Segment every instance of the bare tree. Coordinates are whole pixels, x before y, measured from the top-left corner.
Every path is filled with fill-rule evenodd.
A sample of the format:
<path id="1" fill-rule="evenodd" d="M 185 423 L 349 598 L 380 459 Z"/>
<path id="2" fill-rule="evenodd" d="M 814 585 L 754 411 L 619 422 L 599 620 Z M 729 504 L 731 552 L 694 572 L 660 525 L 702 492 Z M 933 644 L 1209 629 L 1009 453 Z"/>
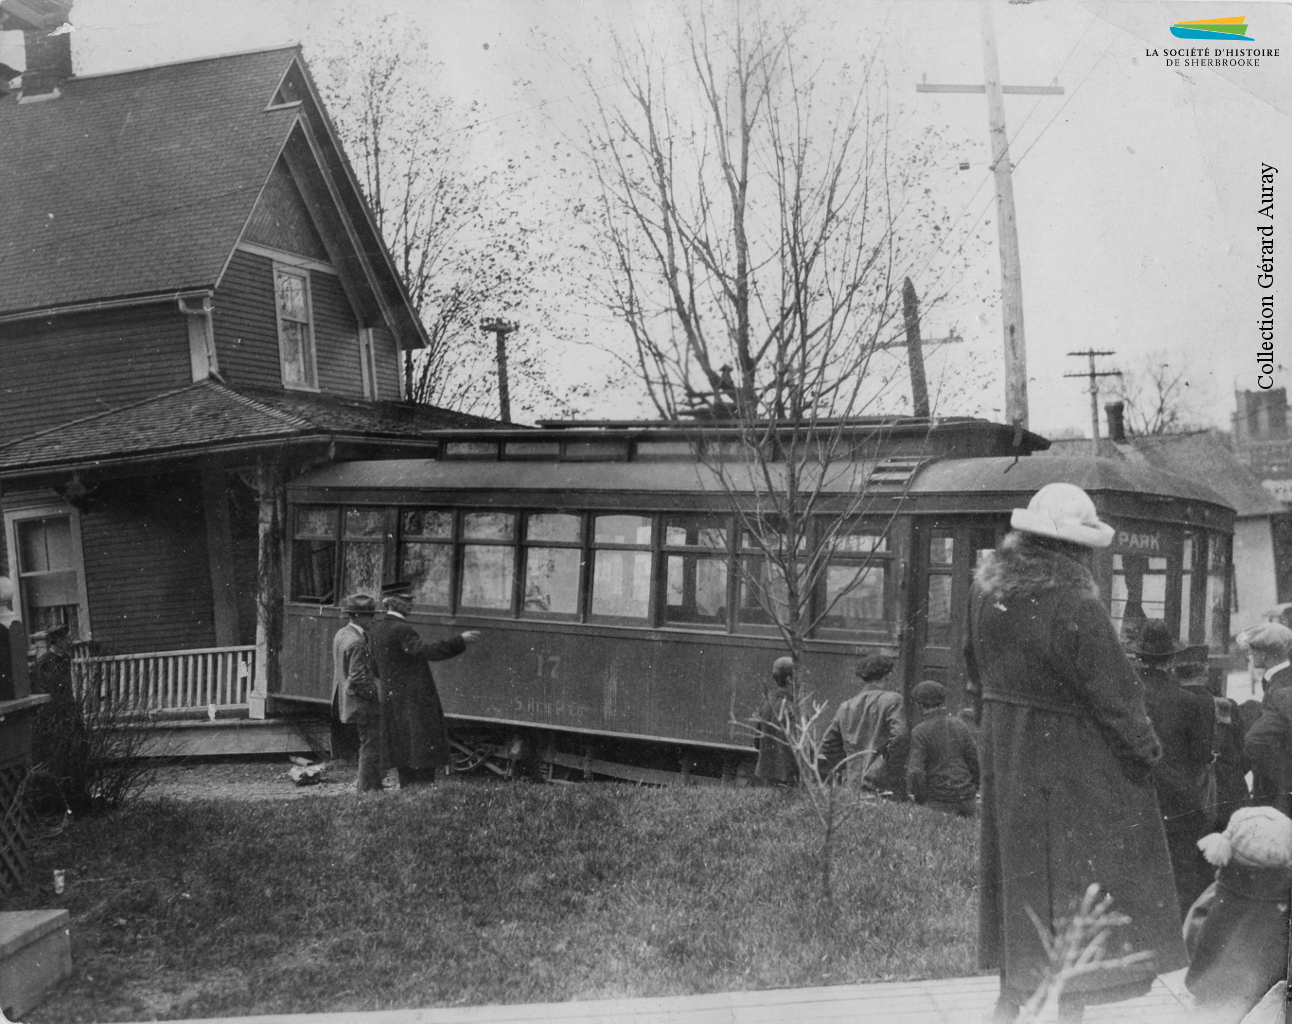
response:
<path id="1" fill-rule="evenodd" d="M 640 38 L 612 40 L 617 92 L 583 66 L 593 103 L 583 147 L 599 187 L 599 233 L 605 260 L 606 300 L 632 336 L 634 369 L 658 411 L 667 418 L 696 417 L 696 448 L 712 490 L 725 495 L 736 515 L 743 603 L 760 605 L 797 661 L 802 662 L 803 641 L 865 583 L 895 507 L 885 499 L 879 520 L 870 478 L 881 428 L 857 420 L 892 383 L 870 370 L 878 346 L 901 335 L 903 280 L 921 246 L 921 226 L 934 211 L 921 177 L 928 139 L 895 154 L 889 110 L 873 96 L 871 62 L 854 71 L 822 62 L 804 36 L 806 18 L 755 4 L 742 4 L 726 19 L 706 7 L 682 7 L 680 43 L 672 53 Z"/>
<path id="2" fill-rule="evenodd" d="M 1125 372 L 1114 381 L 1111 394 L 1124 403 L 1125 426 L 1128 433 L 1135 435 L 1150 435 L 1180 433 L 1194 429 L 1195 412 L 1191 403 L 1189 369 L 1184 365 L 1167 363 L 1164 353 L 1154 353 L 1145 357 L 1135 369 Z"/>
<path id="3" fill-rule="evenodd" d="M 551 311 L 533 302 L 551 250 L 536 241 L 541 222 L 531 189 L 533 176 L 522 171 L 521 154 L 472 167 L 467 141 L 482 119 L 477 104 L 461 106 L 430 88 L 438 69 L 428 58 L 426 43 L 410 25 L 390 14 L 374 22 L 351 19 L 334 44 L 344 55 L 325 60 L 324 96 L 383 235 L 431 344 L 420 353 L 407 352 L 404 370 L 406 391 L 412 400 L 485 415 L 498 409 L 497 373 L 492 338 L 481 333 L 481 322 L 487 318 L 524 319 L 523 327 L 509 341 L 514 403 L 522 413 L 566 408 L 566 389 L 552 384 L 541 342 L 560 332 Z"/>

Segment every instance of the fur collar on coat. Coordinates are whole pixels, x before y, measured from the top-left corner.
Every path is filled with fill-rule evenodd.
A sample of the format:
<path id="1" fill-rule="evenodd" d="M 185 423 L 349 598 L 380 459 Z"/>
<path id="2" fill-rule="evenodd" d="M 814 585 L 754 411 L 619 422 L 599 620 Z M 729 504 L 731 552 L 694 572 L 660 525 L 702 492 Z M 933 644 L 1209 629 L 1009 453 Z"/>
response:
<path id="1" fill-rule="evenodd" d="M 999 547 L 975 572 L 975 583 L 984 593 L 997 600 L 1018 596 L 1036 596 L 1055 589 L 1067 589 L 1083 592 L 1099 600 L 1099 591 L 1088 568 L 1079 561 L 1057 549 L 1018 532 L 1009 532 Z"/>

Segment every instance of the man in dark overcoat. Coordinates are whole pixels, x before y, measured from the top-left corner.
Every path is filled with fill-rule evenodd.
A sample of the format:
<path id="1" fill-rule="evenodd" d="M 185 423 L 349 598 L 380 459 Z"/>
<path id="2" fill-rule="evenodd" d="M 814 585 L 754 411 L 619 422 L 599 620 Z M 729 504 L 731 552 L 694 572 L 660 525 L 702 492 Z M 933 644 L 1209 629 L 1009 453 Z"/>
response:
<path id="1" fill-rule="evenodd" d="M 367 594 L 355 594 L 346 598 L 342 607 L 348 622 L 334 635 L 332 648 L 334 671 L 332 698 L 333 714 L 340 722 L 356 726 L 359 736 L 358 776 L 356 786 L 359 792 L 380 792 L 382 788 L 381 737 L 381 710 L 378 691 L 374 681 L 369 629 L 376 610 L 376 600 Z"/>
<path id="2" fill-rule="evenodd" d="M 1197 846 L 1198 840 L 1211 831 L 1205 800 L 1213 747 L 1215 714 L 1212 699 L 1183 689 L 1169 671 L 1171 659 L 1184 650 L 1164 621 L 1155 619 L 1146 621 L 1138 639 L 1125 648 L 1136 658 L 1140 680 L 1144 683 L 1146 712 L 1162 745 L 1162 757 L 1154 767 L 1153 775 L 1163 819 L 1182 916 L 1210 882 L 1214 873 Z"/>
<path id="3" fill-rule="evenodd" d="M 385 764 L 396 767 L 401 788 L 431 784 L 450 764 L 450 749 L 443 709 L 428 662 L 449 659 L 462 653 L 481 636 L 478 631 L 466 631 L 445 641 L 425 641 L 406 619 L 412 608 L 410 584 L 398 583 L 383 587 L 384 618 L 372 629 L 372 644 L 382 702 L 383 750 Z"/>
<path id="4" fill-rule="evenodd" d="M 774 661 L 771 673 L 775 688 L 765 696 L 755 716 L 758 754 L 753 775 L 763 786 L 793 787 L 798 781 L 798 766 L 788 730 L 793 730 L 796 711 L 793 689 L 795 663 L 791 657 L 781 657 Z"/>
<path id="5" fill-rule="evenodd" d="M 1090 549 L 1108 547 L 1115 531 L 1097 518 L 1093 501 L 1076 485 L 1057 483 L 1041 488 L 1026 508 L 1013 510 L 1012 530 L 978 570 L 972 591 L 966 656 L 971 692 L 980 709 L 980 756 L 982 779 L 979 964 L 1000 970 L 1002 983 L 994 1020 L 1013 1021 L 1020 1006 L 1047 980 L 1048 958 L 1028 910 L 1053 931 L 1059 931 L 1093 883 L 1113 897 L 1112 909 L 1131 918 L 1113 937 L 1108 948 L 1152 952 L 1151 960 L 1073 977 L 1060 1000 L 1060 1020 L 1079 1020 L 1085 1004 L 1118 1001 L 1148 992 L 1155 974 L 1185 966 L 1179 915 L 1166 841 L 1151 774 L 1161 749 L 1145 711 L 1143 688 L 1125 654 L 1087 565 Z"/>

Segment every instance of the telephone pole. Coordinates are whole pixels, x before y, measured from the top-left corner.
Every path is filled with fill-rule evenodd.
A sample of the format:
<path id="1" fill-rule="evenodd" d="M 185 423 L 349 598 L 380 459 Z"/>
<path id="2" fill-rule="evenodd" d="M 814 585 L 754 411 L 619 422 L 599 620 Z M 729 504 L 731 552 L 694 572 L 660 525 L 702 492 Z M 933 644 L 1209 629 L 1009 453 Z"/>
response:
<path id="1" fill-rule="evenodd" d="M 1069 352 L 1070 357 L 1086 357 L 1090 360 L 1088 372 L 1064 374 L 1065 378 L 1089 378 L 1089 389 L 1091 404 L 1092 430 L 1092 455 L 1098 458 L 1099 452 L 1098 377 L 1121 376 L 1121 371 L 1096 371 L 1095 357 L 1114 355 L 1113 351 L 1088 349 L 1083 351 Z"/>
<path id="2" fill-rule="evenodd" d="M 908 364 L 912 390 L 913 410 L 915 416 L 928 418 L 931 414 L 922 351 L 924 347 L 934 348 L 940 345 L 960 343 L 964 340 L 951 328 L 946 338 L 922 339 L 920 334 L 919 301 L 913 285 L 908 276 L 904 283 L 903 292 L 905 336 L 903 340 L 886 342 L 874 345 L 876 350 L 905 347 L 908 355 Z"/>
<path id="3" fill-rule="evenodd" d="M 494 333 L 496 342 L 496 355 L 500 403 L 500 420 L 504 423 L 511 423 L 508 373 L 505 340 L 508 335 L 517 329 L 518 325 L 499 319 L 482 322 L 481 328 L 485 333 Z"/>
<path id="4" fill-rule="evenodd" d="M 1064 90 L 1059 86 L 1001 86 L 995 34 L 989 0 L 981 0 L 980 11 L 983 41 L 984 85 L 936 85 L 917 83 L 916 92 L 943 93 L 985 93 L 988 101 L 989 123 L 997 200 L 1006 388 L 1006 418 L 1010 423 L 1027 428 L 1028 422 L 1027 370 L 1018 239 L 1003 99 L 1003 94 L 1060 95 Z"/>

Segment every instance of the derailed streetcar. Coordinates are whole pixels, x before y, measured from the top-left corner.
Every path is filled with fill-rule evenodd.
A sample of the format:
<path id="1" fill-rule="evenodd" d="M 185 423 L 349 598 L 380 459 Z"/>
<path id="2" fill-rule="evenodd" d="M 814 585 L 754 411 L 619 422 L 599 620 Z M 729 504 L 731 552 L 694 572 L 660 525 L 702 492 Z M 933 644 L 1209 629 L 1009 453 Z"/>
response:
<path id="1" fill-rule="evenodd" d="M 399 580 L 412 583 L 415 607 L 410 620 L 430 637 L 447 628 L 483 630 L 486 636 L 467 656 L 435 667 L 451 729 L 463 750 L 491 752 L 553 770 L 659 782 L 747 775 L 754 751 L 745 721 L 761 697 L 771 661 L 785 648 L 751 586 L 758 557 L 732 508 L 743 496 L 716 485 L 696 446 L 722 444 L 723 427 L 619 423 L 540 429 L 443 432 L 435 458 L 337 463 L 306 473 L 288 486 L 289 557 L 278 699 L 326 705 L 331 697 L 330 638 L 343 620 L 338 606 L 345 595 Z M 1129 636 L 1145 618 L 1163 619 L 1220 680 L 1228 641 L 1234 512 L 1209 488 L 1129 461 L 1039 455 L 1049 443 L 1037 435 L 981 420 L 892 418 L 849 421 L 857 438 L 854 474 L 868 490 L 865 511 L 847 521 L 811 602 L 824 615 L 804 646 L 813 697 L 834 708 L 858 689 L 852 670 L 860 654 L 879 649 L 896 655 L 903 693 L 925 678 L 946 684 L 953 708 L 964 701 L 963 629 L 972 571 L 1008 529 L 1009 514 L 1046 483 L 1063 480 L 1085 488 L 1117 534 L 1112 547 L 1096 553 L 1094 573 L 1116 625 Z M 821 515 L 833 514 L 825 493 Z"/>

